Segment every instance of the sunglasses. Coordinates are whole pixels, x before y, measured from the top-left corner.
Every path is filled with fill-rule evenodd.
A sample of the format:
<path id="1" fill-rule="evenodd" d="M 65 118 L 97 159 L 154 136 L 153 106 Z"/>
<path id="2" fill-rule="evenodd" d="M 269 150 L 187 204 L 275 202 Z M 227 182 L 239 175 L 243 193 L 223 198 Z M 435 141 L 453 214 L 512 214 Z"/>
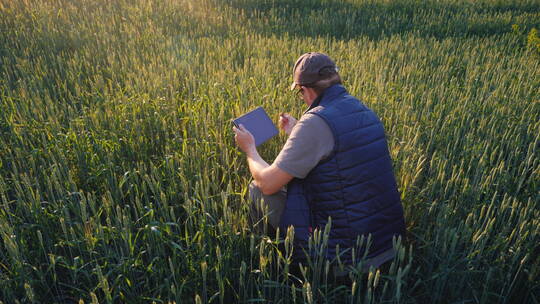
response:
<path id="1" fill-rule="evenodd" d="M 295 91 L 296 95 L 299 99 L 302 99 L 303 97 L 304 89 L 305 88 L 301 87 Z"/>

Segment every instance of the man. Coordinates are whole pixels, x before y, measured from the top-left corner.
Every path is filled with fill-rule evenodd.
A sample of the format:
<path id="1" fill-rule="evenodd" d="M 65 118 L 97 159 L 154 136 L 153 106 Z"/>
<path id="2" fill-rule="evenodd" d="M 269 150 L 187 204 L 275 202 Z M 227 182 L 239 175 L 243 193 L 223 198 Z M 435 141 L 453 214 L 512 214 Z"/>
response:
<path id="1" fill-rule="evenodd" d="M 289 115 L 281 115 L 279 125 L 289 136 L 285 145 L 273 163 L 269 165 L 260 156 L 255 147 L 253 136 L 242 126 L 234 128 L 237 145 L 246 153 L 250 171 L 254 180 L 250 186 L 250 196 L 255 201 L 252 210 L 252 217 L 259 218 L 266 215 L 271 226 L 285 232 L 290 225 L 295 227 L 295 261 L 304 261 L 307 240 L 314 229 L 324 229 L 331 217 L 331 226 L 325 258 L 333 261 L 339 253 L 339 259 L 346 264 L 356 263 L 363 253 L 357 251 L 354 255 L 357 261 L 353 261 L 352 249 L 369 250 L 363 265 L 377 267 L 395 257 L 392 238 L 405 234 L 403 212 L 382 124 L 375 114 L 357 99 L 348 94 L 343 86 L 335 64 L 326 54 L 312 52 L 301 55 L 294 67 L 294 81 L 290 89 L 297 89 L 308 108 L 298 122 Z M 361 237 L 370 238 L 370 244 L 356 249 L 357 239 Z M 260 214 L 263 209 L 269 214 Z"/>

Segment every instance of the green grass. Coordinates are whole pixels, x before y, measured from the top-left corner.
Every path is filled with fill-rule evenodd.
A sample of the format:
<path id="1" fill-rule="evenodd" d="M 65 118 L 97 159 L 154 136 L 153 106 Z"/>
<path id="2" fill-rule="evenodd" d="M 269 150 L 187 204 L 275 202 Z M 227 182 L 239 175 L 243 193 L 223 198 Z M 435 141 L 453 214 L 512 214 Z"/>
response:
<path id="1" fill-rule="evenodd" d="M 69 0 L 0 1 L 0 302 L 161 303 L 165 302 L 378 303 L 540 303 L 540 60 L 533 28 L 540 29 L 540 5 L 539 1 L 459 0 L 427 1 L 326 0 L 136 1 Z M 305 106 L 288 91 L 295 58 L 307 51 L 325 51 L 336 60 L 348 90 L 374 109 L 384 122 L 405 211 L 409 237 L 395 246 L 400 250 L 389 272 L 353 273 L 353 287 L 340 286 L 328 279 L 325 261 L 312 261 L 299 278 L 289 276 L 290 257 L 277 251 L 278 239 L 253 235 L 247 221 L 249 173 L 243 155 L 235 148 L 229 119 L 262 104 L 274 119 L 282 110 L 300 116 Z M 283 135 L 259 149 L 267 161 L 273 160 L 286 139 Z"/>

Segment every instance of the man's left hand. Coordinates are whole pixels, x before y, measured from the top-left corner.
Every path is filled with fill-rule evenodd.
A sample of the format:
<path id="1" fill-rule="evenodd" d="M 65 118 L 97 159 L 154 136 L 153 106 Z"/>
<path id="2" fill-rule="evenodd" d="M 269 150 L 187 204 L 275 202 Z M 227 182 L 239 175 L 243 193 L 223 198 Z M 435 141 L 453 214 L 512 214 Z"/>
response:
<path id="1" fill-rule="evenodd" d="M 235 132 L 235 140 L 240 149 L 248 155 L 254 151 L 256 151 L 255 140 L 252 134 L 241 124 L 239 128 L 233 127 L 233 131 Z"/>

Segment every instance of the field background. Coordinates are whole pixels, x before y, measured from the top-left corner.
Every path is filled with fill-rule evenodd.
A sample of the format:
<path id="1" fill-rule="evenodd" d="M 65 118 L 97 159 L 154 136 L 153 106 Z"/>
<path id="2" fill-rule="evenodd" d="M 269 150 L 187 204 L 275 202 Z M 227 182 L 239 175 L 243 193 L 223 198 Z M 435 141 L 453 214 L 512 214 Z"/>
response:
<path id="1" fill-rule="evenodd" d="M 192 303 L 253 303 L 364 303 L 377 302 L 428 303 L 540 303 L 540 42 L 534 28 L 540 28 L 540 5 L 539 1 L 459 0 L 320 0 L 190 0 L 82 0 L 0 1 L 0 302 L 111 303 Z M 282 110 L 299 117 L 305 106 L 288 91 L 295 58 L 307 51 L 325 51 L 335 59 L 349 91 L 375 110 L 385 125 L 405 211 L 409 239 L 395 245 L 400 250 L 389 272 L 353 273 L 353 287 L 340 286 L 327 278 L 326 264 L 316 260 L 299 279 L 288 276 L 288 257 L 277 252 L 278 239 L 252 235 L 248 226 L 246 193 L 249 177 L 244 156 L 235 148 L 229 119 L 261 104 L 275 120 Z M 285 139 L 283 135 L 259 149 L 266 160 L 273 161 Z"/>

